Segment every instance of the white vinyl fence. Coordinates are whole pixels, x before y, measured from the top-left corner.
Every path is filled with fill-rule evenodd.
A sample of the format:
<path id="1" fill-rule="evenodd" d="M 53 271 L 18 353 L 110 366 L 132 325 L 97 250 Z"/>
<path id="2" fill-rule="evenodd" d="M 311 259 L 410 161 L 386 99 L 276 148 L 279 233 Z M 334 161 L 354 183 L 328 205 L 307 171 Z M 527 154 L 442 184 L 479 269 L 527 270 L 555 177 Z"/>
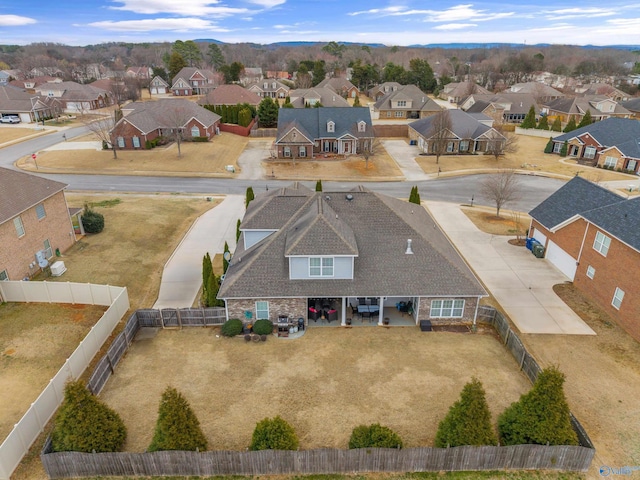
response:
<path id="1" fill-rule="evenodd" d="M 0 285 L 0 299 L 6 302 L 29 302 L 87 304 L 109 306 L 102 316 L 38 397 L 0 446 L 0 480 L 9 480 L 11 475 L 38 436 L 52 417 L 63 400 L 65 383 L 69 380 L 79 378 L 130 307 L 126 287 L 75 283 L 16 281 L 2 281 Z"/>
<path id="2" fill-rule="evenodd" d="M 548 139 L 550 137 L 554 138 L 558 136 L 563 135 L 563 132 L 559 132 L 547 130 L 531 129 L 524 129 L 520 127 L 516 127 L 515 132 L 517 135 L 521 135 L 539 137 Z"/>

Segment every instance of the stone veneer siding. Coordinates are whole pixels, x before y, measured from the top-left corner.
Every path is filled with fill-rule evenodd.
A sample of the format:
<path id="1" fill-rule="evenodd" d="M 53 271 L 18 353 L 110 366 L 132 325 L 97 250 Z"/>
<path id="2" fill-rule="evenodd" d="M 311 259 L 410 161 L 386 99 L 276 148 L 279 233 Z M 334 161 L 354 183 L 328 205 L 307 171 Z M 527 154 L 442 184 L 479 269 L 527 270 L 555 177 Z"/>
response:
<path id="1" fill-rule="evenodd" d="M 307 298 L 296 297 L 298 298 L 275 298 L 235 299 L 230 299 L 226 301 L 228 315 L 228 319 L 237 318 L 245 322 L 245 311 L 252 311 L 252 320 L 256 320 L 256 302 L 261 301 L 265 301 L 269 302 L 269 318 L 273 323 L 277 322 L 279 316 L 287 316 L 293 319 L 304 318 L 306 323 L 307 317 Z"/>

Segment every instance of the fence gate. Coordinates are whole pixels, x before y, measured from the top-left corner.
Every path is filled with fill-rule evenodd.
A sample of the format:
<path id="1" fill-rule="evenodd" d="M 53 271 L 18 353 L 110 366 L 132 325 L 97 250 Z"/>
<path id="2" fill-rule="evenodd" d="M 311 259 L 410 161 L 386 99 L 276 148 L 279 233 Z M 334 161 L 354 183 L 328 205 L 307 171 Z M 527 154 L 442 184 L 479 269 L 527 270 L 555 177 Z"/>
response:
<path id="1" fill-rule="evenodd" d="M 161 316 L 162 324 L 163 328 L 180 328 L 181 326 L 179 319 L 178 313 L 177 309 L 161 309 Z"/>

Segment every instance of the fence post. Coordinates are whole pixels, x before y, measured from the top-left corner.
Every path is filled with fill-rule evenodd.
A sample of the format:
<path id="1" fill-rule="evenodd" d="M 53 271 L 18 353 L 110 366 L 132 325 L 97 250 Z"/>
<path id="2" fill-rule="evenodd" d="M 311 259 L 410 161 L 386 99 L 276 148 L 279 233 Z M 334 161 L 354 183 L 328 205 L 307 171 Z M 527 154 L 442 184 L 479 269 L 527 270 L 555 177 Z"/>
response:
<path id="1" fill-rule="evenodd" d="M 525 347 L 524 349 L 520 363 L 520 370 L 524 369 L 523 368 L 524 363 L 527 352 Z"/>
<path id="2" fill-rule="evenodd" d="M 507 332 L 505 336 L 504 343 L 506 345 L 508 341 L 511 331 L 510 327 L 509 329 L 508 327 Z"/>
<path id="3" fill-rule="evenodd" d="M 178 323 L 179 328 L 182 329 L 181 312 L 180 314 L 181 310 L 180 308 L 176 308 L 176 312 Z"/>

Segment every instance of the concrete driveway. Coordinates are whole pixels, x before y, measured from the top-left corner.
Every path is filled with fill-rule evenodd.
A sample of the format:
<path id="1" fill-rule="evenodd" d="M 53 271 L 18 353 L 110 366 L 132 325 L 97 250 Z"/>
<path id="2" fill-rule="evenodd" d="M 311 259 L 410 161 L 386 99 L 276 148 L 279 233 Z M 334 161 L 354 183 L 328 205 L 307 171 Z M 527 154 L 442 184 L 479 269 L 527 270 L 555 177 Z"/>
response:
<path id="1" fill-rule="evenodd" d="M 270 154 L 270 148 L 273 142 L 273 139 L 264 140 L 263 138 L 258 140 L 250 140 L 246 147 L 238 158 L 237 164 L 241 169 L 241 171 L 237 178 L 242 179 L 249 179 L 256 180 L 264 178 L 264 173 L 262 165 L 262 161 L 269 158 Z"/>
<path id="2" fill-rule="evenodd" d="M 486 287 L 499 303 L 522 333 L 595 335 L 594 331 L 575 314 L 553 291 L 553 285 L 566 282 L 567 278 L 546 260 L 534 257 L 528 249 L 507 244 L 509 237 L 492 235 L 479 231 L 456 204 L 440 202 L 425 202 L 430 212 Z"/>
<path id="3" fill-rule="evenodd" d="M 419 165 L 415 162 L 414 158 L 420 153 L 417 147 L 409 145 L 406 140 L 383 140 L 382 143 L 389 154 L 395 161 L 402 172 L 407 181 L 416 181 L 427 180 L 431 177 L 423 171 Z"/>

